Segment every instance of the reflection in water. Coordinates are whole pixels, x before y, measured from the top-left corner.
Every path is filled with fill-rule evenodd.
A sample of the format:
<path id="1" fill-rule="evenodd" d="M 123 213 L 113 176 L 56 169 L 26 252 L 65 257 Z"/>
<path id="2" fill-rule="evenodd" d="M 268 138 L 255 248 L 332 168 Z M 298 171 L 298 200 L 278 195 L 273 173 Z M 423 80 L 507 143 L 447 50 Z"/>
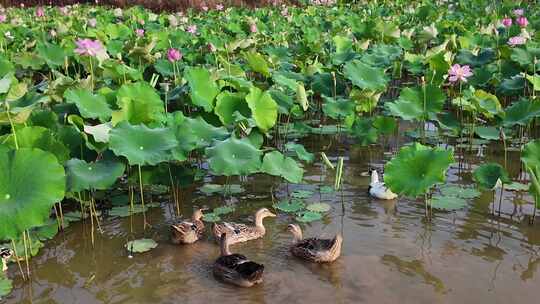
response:
<path id="1" fill-rule="evenodd" d="M 370 177 L 364 174 L 371 168 L 381 168 L 391 155 L 373 147 L 369 149 L 357 147 L 345 149 L 334 143 L 328 154 L 333 161 L 339 156 L 346 156 L 343 191 L 336 193 L 319 193 L 319 186 L 334 184 L 334 172 L 326 169 L 320 162 L 306 167 L 305 185 L 284 185 L 276 178 L 263 175 L 233 180 L 248 191 L 235 197 L 203 196 L 193 188 L 182 190 L 181 213 L 189 217 L 195 207 L 213 208 L 224 204 L 235 206 L 236 210 L 224 219 L 248 223 L 256 209 L 272 206 L 271 188 L 278 199 L 284 198 L 299 188 L 315 191 L 308 203 L 322 201 L 332 205 L 332 210 L 321 221 L 301 226 L 307 236 L 331 237 L 340 231 L 344 236 L 342 255 L 335 263 L 327 265 L 311 264 L 293 257 L 287 250 L 293 239 L 286 229 L 287 224 L 294 220 L 294 215 L 281 214 L 276 218 L 265 220 L 267 235 L 262 239 L 232 246 L 232 250 L 246 255 L 251 259 L 265 265 L 265 283 L 250 289 L 241 289 L 216 282 L 211 273 L 211 265 L 220 252 L 212 237 L 208 236 L 191 246 L 175 246 L 169 243 L 169 224 L 175 220 L 173 206 L 164 198 L 161 208 L 151 209 L 147 215 L 153 227 L 144 232 L 141 228 L 142 219 L 138 215 L 132 219 L 135 231 L 129 234 L 131 222 L 129 218 L 102 218 L 103 234 L 98 234 L 92 249 L 88 223 L 74 223 L 52 241 L 31 261 L 32 282 L 22 282 L 15 265 L 10 265 L 9 276 L 14 278 L 15 289 L 5 302 L 12 303 L 300 303 L 505 303 L 516 300 L 535 302 L 538 296 L 540 253 L 540 225 L 528 225 L 528 215 L 532 212 L 529 195 L 505 191 L 501 218 L 491 216 L 492 193 L 486 193 L 469 203 L 467 209 L 452 213 L 435 212 L 432 222 L 424 220 L 423 203 L 402 198 L 394 201 L 380 201 L 369 198 L 366 192 Z M 472 184 L 470 171 L 479 159 L 500 161 L 502 155 L 493 146 L 487 146 L 482 156 L 467 157 L 461 169 L 457 164 L 447 174 L 452 183 L 467 185 Z M 123 246 L 129 239 L 150 237 L 159 242 L 159 247 L 147 253 L 136 254 L 130 259 Z M 515 178 L 519 173 L 519 159 L 517 153 L 510 153 L 509 170 Z M 312 152 L 318 152 L 319 138 L 306 143 L 306 148 Z M 206 182 L 223 184 L 226 179 L 206 177 Z"/>

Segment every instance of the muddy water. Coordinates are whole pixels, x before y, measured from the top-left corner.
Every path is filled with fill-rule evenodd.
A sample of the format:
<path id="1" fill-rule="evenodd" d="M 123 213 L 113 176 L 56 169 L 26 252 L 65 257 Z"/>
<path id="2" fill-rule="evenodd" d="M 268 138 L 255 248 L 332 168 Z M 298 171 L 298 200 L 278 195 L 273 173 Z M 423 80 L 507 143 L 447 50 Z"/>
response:
<path id="1" fill-rule="evenodd" d="M 226 204 L 238 207 L 226 220 L 249 221 L 255 209 L 272 204 L 268 189 L 273 188 L 277 198 L 284 198 L 297 188 L 316 191 L 309 202 L 323 201 L 332 204 L 332 210 L 322 221 L 302 225 L 306 236 L 324 235 L 331 236 L 341 231 L 345 239 L 342 258 L 330 265 L 315 265 L 297 260 L 287 252 L 292 237 L 284 230 L 293 218 L 284 214 L 265 220 L 268 235 L 263 239 L 235 246 L 233 250 L 265 264 L 265 283 L 252 289 L 239 289 L 216 282 L 211 274 L 211 266 L 218 254 L 218 248 L 210 237 L 191 246 L 176 246 L 169 243 L 167 224 L 173 220 L 171 203 L 162 203 L 161 208 L 153 208 L 148 214 L 152 229 L 141 232 L 142 217 L 133 217 L 133 222 L 137 229 L 134 237 L 153 237 L 160 245 L 150 252 L 129 257 L 123 246 L 130 237 L 130 219 L 106 218 L 102 220 L 103 233 L 97 236 L 94 249 L 91 245 L 89 223 L 76 223 L 47 243 L 38 256 L 31 260 L 32 280 L 29 284 L 15 278 L 15 289 L 5 303 L 431 303 L 482 303 L 537 302 L 540 283 L 540 221 L 534 226 L 527 224 L 532 211 L 531 198 L 525 194 L 505 192 L 501 218 L 491 216 L 492 193 L 486 193 L 470 202 L 465 210 L 453 213 L 435 212 L 432 222 L 424 220 L 423 203 L 404 199 L 388 202 L 372 200 L 366 194 L 369 181 L 366 173 L 370 167 L 380 168 L 391 157 L 390 153 L 353 147 L 349 148 L 334 148 L 331 157 L 345 156 L 344 188 L 340 193 L 320 194 L 317 190 L 319 185 L 334 185 L 334 174 L 318 163 L 306 168 L 305 185 L 287 185 L 274 178 L 256 175 L 246 181 L 232 180 L 247 188 L 245 193 L 232 198 L 205 197 L 193 190 L 184 192 L 182 212 L 189 216 L 194 206 L 213 207 Z M 501 160 L 502 154 L 493 147 L 486 149 L 483 157 L 473 153 L 465 159 L 464 169 L 453 166 L 448 175 L 449 183 L 471 184 L 470 171 L 477 163 L 492 159 Z M 509 156 L 510 171 L 515 179 L 519 173 L 519 155 L 514 152 Z M 20 277 L 12 263 L 9 277 Z M 306 146 L 314 152 L 318 148 Z"/>

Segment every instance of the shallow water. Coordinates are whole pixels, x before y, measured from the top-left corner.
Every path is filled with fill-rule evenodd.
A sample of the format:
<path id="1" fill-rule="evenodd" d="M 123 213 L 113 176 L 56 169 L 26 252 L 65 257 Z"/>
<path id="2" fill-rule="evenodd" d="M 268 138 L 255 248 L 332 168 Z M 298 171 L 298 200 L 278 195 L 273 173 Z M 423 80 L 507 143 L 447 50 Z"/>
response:
<path id="1" fill-rule="evenodd" d="M 245 254 L 253 260 L 265 264 L 265 282 L 251 289 L 240 289 L 216 282 L 211 274 L 211 265 L 218 255 L 218 248 L 210 237 L 191 246 L 176 246 L 169 243 L 168 225 L 173 219 L 173 206 L 166 202 L 146 213 L 153 228 L 142 231 L 142 216 L 132 218 L 136 230 L 134 238 L 151 237 L 159 242 L 157 249 L 129 258 L 124 245 L 130 238 L 130 218 L 102 218 L 103 234 L 98 234 L 92 249 L 88 223 L 75 223 L 46 244 L 39 254 L 31 260 L 32 283 L 22 283 L 16 265 L 10 264 L 9 276 L 15 278 L 13 291 L 5 303 L 322 303 L 506 303 L 517 300 L 532 303 L 538 300 L 540 281 L 540 222 L 531 227 L 528 222 L 532 209 L 530 196 L 505 191 L 501 218 L 491 216 L 492 193 L 486 193 L 471 202 L 465 210 L 452 213 L 435 212 L 432 222 L 424 220 L 424 203 L 403 199 L 386 202 L 370 199 L 367 195 L 368 178 L 366 173 L 372 167 L 380 168 L 392 153 L 334 144 L 328 154 L 334 160 L 339 156 L 345 156 L 344 191 L 323 195 L 316 191 L 319 185 L 334 185 L 334 174 L 318 162 L 306 168 L 305 185 L 286 185 L 276 178 L 258 175 L 243 181 L 234 178 L 231 183 L 240 183 L 248 191 L 233 198 L 205 197 L 193 189 L 184 191 L 181 211 L 189 217 L 194 206 L 213 207 L 224 204 L 236 205 L 236 211 L 224 218 L 228 220 L 249 221 L 257 208 L 273 205 L 268 191 L 273 188 L 278 199 L 284 198 L 295 189 L 316 190 L 309 202 L 323 201 L 332 204 L 332 210 L 322 221 L 301 225 L 306 236 L 322 235 L 330 237 L 341 231 L 345 239 L 341 258 L 329 265 L 315 265 L 298 260 L 287 253 L 291 238 L 285 228 L 294 218 L 282 213 L 277 218 L 265 219 L 268 235 L 263 239 L 233 246 L 233 251 Z M 495 159 L 501 162 L 502 154 L 495 146 L 485 150 L 485 157 L 467 156 L 462 170 L 455 164 L 448 173 L 448 183 L 471 184 L 470 171 L 477 163 Z M 509 156 L 510 172 L 515 179 L 519 173 L 519 154 L 513 151 Z M 314 145 L 315 140 L 305 143 L 311 152 L 321 150 Z M 206 178 L 207 182 L 224 183 L 221 179 Z"/>

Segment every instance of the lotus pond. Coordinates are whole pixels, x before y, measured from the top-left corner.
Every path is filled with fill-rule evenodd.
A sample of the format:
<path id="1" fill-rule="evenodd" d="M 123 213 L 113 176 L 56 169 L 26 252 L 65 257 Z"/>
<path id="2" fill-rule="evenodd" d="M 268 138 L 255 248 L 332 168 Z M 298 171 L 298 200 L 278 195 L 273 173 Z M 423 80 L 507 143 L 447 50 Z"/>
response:
<path id="1" fill-rule="evenodd" d="M 536 95 L 540 89 L 540 9 L 525 1 L 427 1 L 315 1 L 303 7 L 280 6 L 253 9 L 216 6 L 201 12 L 156 13 L 137 7 L 122 10 L 96 6 L 0 8 L 0 245 L 11 254 L 0 277 L 0 300 L 9 303 L 185 303 L 336 302 L 429 303 L 534 301 L 538 296 L 540 253 L 540 228 L 536 209 L 540 206 L 540 100 Z M 215 282 L 210 269 L 219 251 L 210 233 L 190 247 L 171 244 L 170 225 L 192 215 L 194 208 L 205 208 L 205 223 L 225 221 L 251 222 L 255 211 L 265 206 L 279 215 L 265 221 L 267 236 L 232 248 L 265 265 L 265 283 L 251 289 L 238 289 Z M 285 229 L 292 221 L 300 224 L 307 236 L 344 235 L 343 255 L 333 264 L 316 265 L 296 260 L 287 250 L 293 238 Z M 397 199 L 379 201 L 368 194 L 371 170 L 377 170 Z"/>

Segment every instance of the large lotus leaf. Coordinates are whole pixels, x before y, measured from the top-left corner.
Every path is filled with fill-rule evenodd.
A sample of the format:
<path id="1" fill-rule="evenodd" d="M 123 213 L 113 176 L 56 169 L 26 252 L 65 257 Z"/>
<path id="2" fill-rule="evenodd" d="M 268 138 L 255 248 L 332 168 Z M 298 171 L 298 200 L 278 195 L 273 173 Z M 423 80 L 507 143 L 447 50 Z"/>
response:
<path id="1" fill-rule="evenodd" d="M 323 96 L 324 101 L 325 101 L 322 108 L 324 113 L 331 118 L 336 119 L 342 119 L 350 115 L 354 114 L 355 108 L 356 107 L 355 103 L 350 100 L 340 98 L 336 100 L 336 99 L 329 97 Z"/>
<path id="2" fill-rule="evenodd" d="M 368 118 L 357 118 L 352 127 L 352 133 L 357 140 L 357 141 L 361 146 L 365 146 L 376 143 L 378 139 L 379 134 L 378 129 L 373 126 L 372 119 Z"/>
<path id="3" fill-rule="evenodd" d="M 519 75 L 515 75 L 515 76 L 503 80 L 498 88 L 501 94 L 508 96 L 512 96 L 520 94 L 523 90 L 525 86 L 525 79 L 523 76 Z"/>
<path id="4" fill-rule="evenodd" d="M 522 99 L 519 101 L 513 103 L 505 109 L 505 113 L 503 123 L 506 126 L 512 126 L 517 124 L 525 126 L 535 117 L 540 117 L 540 101 L 530 101 L 526 99 Z"/>
<path id="5" fill-rule="evenodd" d="M 406 120 L 423 120 L 434 119 L 435 115 L 442 111 L 446 97 L 443 91 L 438 87 L 431 85 L 425 85 L 425 95 L 423 87 L 407 88 L 402 89 L 399 99 L 396 101 L 391 103 L 387 103 L 388 108 L 392 114 Z"/>
<path id="6" fill-rule="evenodd" d="M 167 161 L 171 159 L 171 150 L 179 144 L 171 128 L 159 128 L 151 129 L 144 125 L 132 125 L 127 122 L 122 122 L 110 131 L 110 138 L 109 142 L 110 148 L 116 155 L 120 155 L 126 157 L 131 165 L 155 165 L 161 162 Z"/>
<path id="7" fill-rule="evenodd" d="M 487 117 L 492 117 L 502 112 L 502 108 L 500 103 L 497 97 L 490 93 L 486 92 L 482 90 L 477 90 L 474 94 L 474 100 L 477 111 L 481 112 Z"/>
<path id="8" fill-rule="evenodd" d="M 36 148 L 53 153 L 61 163 L 70 158 L 69 157 L 69 151 L 63 143 L 56 138 L 55 134 L 46 128 L 37 126 L 29 126 L 17 130 L 17 142 L 19 148 Z M 16 147 L 14 137 L 10 135 L 0 138 L 0 145 L 4 145 L 13 149 Z"/>
<path id="9" fill-rule="evenodd" d="M 274 203 L 274 208 L 278 209 L 284 212 L 290 213 L 294 213 L 299 211 L 305 208 L 305 205 L 303 201 L 298 199 L 291 199 L 293 200 L 288 200 L 280 201 L 279 203 L 275 204 Z"/>
<path id="10" fill-rule="evenodd" d="M 454 161 L 453 153 L 449 150 L 445 150 L 438 148 L 432 148 L 415 142 L 413 145 L 401 148 L 397 156 L 395 157 L 385 165 L 385 171 L 384 180 L 393 192 L 415 198 L 426 193 L 431 187 L 438 183 L 443 183 L 445 180 L 445 174 L 447 169 Z"/>
<path id="11" fill-rule="evenodd" d="M 303 176 L 304 170 L 297 164 L 295 160 L 289 157 L 285 157 L 281 152 L 277 151 L 272 151 L 264 155 L 263 162 L 261 167 L 261 171 L 271 175 L 280 176 L 293 183 L 297 183 L 301 182 Z"/>
<path id="12" fill-rule="evenodd" d="M 506 170 L 500 165 L 496 163 L 489 163 L 479 166 L 473 173 L 473 178 L 481 189 L 490 190 L 495 187 L 498 179 L 499 179 L 504 183 L 509 183 L 510 179 Z"/>
<path id="13" fill-rule="evenodd" d="M 495 54 L 494 50 L 490 49 L 484 49 L 479 52 L 475 56 L 470 50 L 461 49 L 457 57 L 457 61 L 461 64 L 469 65 L 473 67 L 479 67 L 485 65 L 493 60 Z"/>
<path id="14" fill-rule="evenodd" d="M 538 91 L 540 91 L 540 76 L 536 75 L 526 75 L 527 80 L 533 85 L 533 90 Z"/>
<path id="15" fill-rule="evenodd" d="M 223 141 L 219 141 L 213 146 L 206 149 L 206 153 L 211 171 L 216 174 L 228 176 L 235 175 L 248 175 L 258 172 L 261 166 L 261 158 L 262 152 L 253 146 L 247 138 L 239 139 L 232 137 Z"/>
<path id="16" fill-rule="evenodd" d="M 500 138 L 500 132 L 497 128 L 489 126 L 479 126 L 474 129 L 474 130 L 477 135 L 484 139 L 491 140 L 496 140 Z"/>
<path id="17" fill-rule="evenodd" d="M 85 190 L 104 190 L 112 186 L 116 181 L 120 177 L 124 174 L 125 167 L 123 163 L 117 160 L 102 159 L 92 163 L 87 163 L 86 161 L 78 159 L 71 159 L 66 163 L 67 175 L 67 187 L 69 192 L 79 192 Z"/>
<path id="18" fill-rule="evenodd" d="M 65 184 L 65 171 L 53 154 L 37 149 L 21 148 L 17 150 L 10 150 L 4 147 L 0 147 L 0 195 L 0 239 L 14 239 L 20 237 L 22 232 L 33 227 L 43 225 L 48 218 L 53 205 L 64 198 Z"/>
<path id="19" fill-rule="evenodd" d="M 68 103 L 74 103 L 77 107 L 82 117 L 87 118 L 94 119 L 98 119 L 102 122 L 108 121 L 112 114 L 112 111 L 109 106 L 107 102 L 105 97 L 101 95 L 96 95 L 86 89 L 69 89 L 64 92 L 64 97 Z"/>
<path id="20" fill-rule="evenodd" d="M 117 100 L 117 104 L 120 109 L 119 111 L 113 113 L 113 124 L 125 120 L 132 124 L 140 124 L 142 123 L 149 124 L 161 121 L 163 119 L 164 111 L 164 104 L 155 90 L 155 89 L 145 82 L 136 82 L 138 83 L 125 84 L 119 89 L 116 96 Z"/>
<path id="21" fill-rule="evenodd" d="M 245 57 L 251 69 L 256 72 L 260 73 L 266 77 L 270 77 L 270 70 L 267 62 L 264 57 L 260 54 L 255 52 L 249 52 L 245 54 Z"/>
<path id="22" fill-rule="evenodd" d="M 524 146 L 522 153 L 521 159 L 525 164 L 526 166 L 534 169 L 535 168 L 539 168 L 539 169 L 536 170 L 540 170 L 540 139 L 539 141 L 538 139 L 536 140 L 531 141 Z"/>
<path id="23" fill-rule="evenodd" d="M 388 81 L 388 80 L 383 69 L 379 68 L 372 67 L 357 60 L 346 63 L 344 69 L 344 73 L 347 78 L 355 85 L 363 89 L 374 91 L 385 91 Z"/>
<path id="24" fill-rule="evenodd" d="M 125 248 L 126 247 L 128 251 L 138 253 L 146 252 L 157 247 L 159 245 L 152 239 L 138 239 L 136 240 L 130 241 L 125 244 Z"/>
<path id="25" fill-rule="evenodd" d="M 295 152 L 297 157 L 301 160 L 305 161 L 309 163 L 313 162 L 315 157 L 313 153 L 308 152 L 303 145 L 295 143 L 290 142 L 285 145 L 285 149 L 288 151 L 292 151 Z"/>
<path id="26" fill-rule="evenodd" d="M 218 116 L 223 125 L 229 125 L 234 123 L 235 119 L 233 114 L 237 111 L 241 113 L 243 116 L 250 117 L 250 110 L 245 100 L 245 95 L 242 93 L 233 93 L 226 91 L 224 91 L 217 96 L 216 101 L 216 105 L 214 109 L 215 114 Z"/>
<path id="27" fill-rule="evenodd" d="M 210 112 L 214 107 L 214 98 L 218 95 L 220 91 L 218 86 L 215 81 L 211 78 L 211 74 L 207 69 L 203 68 L 189 68 L 186 73 L 185 76 L 189 84 L 191 91 L 191 99 L 193 104 L 202 107 L 206 112 Z"/>
<path id="28" fill-rule="evenodd" d="M 246 100 L 254 118 L 257 126 L 261 131 L 266 132 L 275 125 L 277 118 L 277 103 L 272 99 L 271 95 L 267 92 L 262 92 L 258 87 L 252 87 L 249 94 L 246 96 Z"/>
<path id="29" fill-rule="evenodd" d="M 382 116 L 376 116 L 373 121 L 373 125 L 379 132 L 383 134 L 388 135 L 394 134 L 395 130 L 396 132 L 397 124 L 396 119 L 392 117 Z"/>
<path id="30" fill-rule="evenodd" d="M 435 196 L 431 198 L 430 204 L 432 208 L 441 210 L 448 211 L 458 210 L 464 208 L 466 205 L 466 200 L 463 199 L 458 197 L 450 196 Z"/>
<path id="31" fill-rule="evenodd" d="M 60 46 L 55 44 L 47 43 L 39 43 L 36 48 L 37 52 L 41 58 L 45 60 L 45 61 L 49 66 L 54 67 L 63 66 L 65 62 L 66 55 L 64 49 Z"/>

